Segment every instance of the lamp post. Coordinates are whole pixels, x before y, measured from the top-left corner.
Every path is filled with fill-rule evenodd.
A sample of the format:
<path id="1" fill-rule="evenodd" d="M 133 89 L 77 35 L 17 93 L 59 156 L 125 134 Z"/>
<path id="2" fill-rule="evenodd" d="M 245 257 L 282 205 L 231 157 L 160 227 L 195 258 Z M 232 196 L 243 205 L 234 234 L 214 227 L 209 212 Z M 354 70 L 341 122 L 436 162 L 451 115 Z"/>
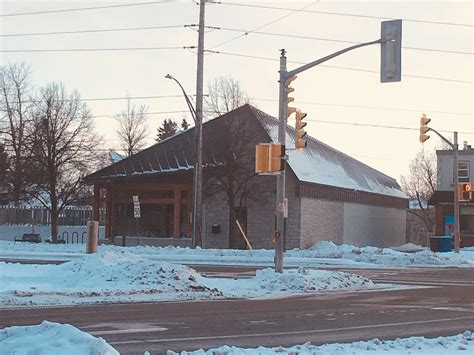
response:
<path id="1" fill-rule="evenodd" d="M 199 237 L 198 236 L 200 229 L 200 220 L 201 212 L 200 214 L 201 204 L 198 197 L 202 195 L 202 148 L 201 150 L 202 144 L 200 141 L 201 137 L 198 130 L 199 123 L 202 127 L 202 121 L 198 121 L 196 111 L 189 97 L 180 82 L 168 73 L 165 78 L 173 80 L 178 84 L 182 91 L 195 125 L 195 159 L 193 175 L 193 213 L 192 224 L 193 228 L 192 233 L 192 247 L 195 248 L 198 242 Z"/>

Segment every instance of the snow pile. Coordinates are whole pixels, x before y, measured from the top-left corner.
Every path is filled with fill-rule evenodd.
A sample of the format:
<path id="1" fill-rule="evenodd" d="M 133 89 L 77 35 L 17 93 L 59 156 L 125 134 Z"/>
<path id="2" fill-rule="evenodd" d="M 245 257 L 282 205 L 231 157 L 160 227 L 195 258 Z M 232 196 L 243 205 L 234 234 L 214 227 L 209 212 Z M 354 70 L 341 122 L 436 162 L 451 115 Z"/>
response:
<path id="1" fill-rule="evenodd" d="M 104 340 L 101 338 L 96 338 L 89 334 L 81 331 L 73 326 L 66 324 L 61 324 L 44 321 L 40 325 L 28 326 L 17 326 L 0 329 L 0 344 L 1 354 L 8 354 L 25 355 L 29 354 L 42 355 L 60 354 L 77 355 L 89 354 L 100 355 L 118 355 L 119 353 Z"/>
<path id="2" fill-rule="evenodd" d="M 443 253 L 436 253 L 428 249 L 423 249 L 417 252 L 412 252 L 414 248 L 410 248 L 410 252 L 404 252 L 395 250 L 390 248 L 364 247 L 357 247 L 350 245 L 337 245 L 329 241 L 320 241 L 313 246 L 310 250 L 301 250 L 300 252 L 309 257 L 326 258 L 337 258 L 351 260 L 357 262 L 393 267 L 418 266 L 474 266 L 474 255 L 467 255 L 471 252 L 466 252 L 459 254 L 453 252 Z M 292 255 L 294 251 L 290 251 L 287 255 Z"/>
<path id="3" fill-rule="evenodd" d="M 225 355 L 272 355 L 293 354 L 336 355 L 356 354 L 359 355 L 374 355 L 378 354 L 393 355 L 403 355 L 407 354 L 418 355 L 427 355 L 458 354 L 466 355 L 474 352 L 474 336 L 469 330 L 462 334 L 448 337 L 438 337 L 433 339 L 429 339 L 422 337 L 413 337 L 401 339 L 383 341 L 378 339 L 349 343 L 341 343 L 327 344 L 319 346 L 314 346 L 308 343 L 287 348 L 282 347 L 274 348 L 268 348 L 262 347 L 251 349 L 247 349 L 227 346 L 211 349 L 205 351 L 201 349 L 191 352 L 182 352 L 181 355 L 212 355 L 216 354 Z M 176 353 L 172 351 L 168 351 L 168 355 L 178 355 L 181 353 Z"/>
<path id="4" fill-rule="evenodd" d="M 244 279 L 200 278 L 200 282 L 210 288 L 215 288 L 222 292 L 222 294 L 228 297 L 262 297 L 266 296 L 316 292 L 321 291 L 370 289 L 378 287 L 371 280 L 362 276 L 339 272 L 316 270 L 307 270 L 302 267 L 298 269 L 286 270 L 282 273 L 277 273 L 271 269 L 257 270 L 255 278 Z"/>
<path id="5" fill-rule="evenodd" d="M 247 279 L 207 278 L 188 267 L 144 257 L 140 254 L 114 250 L 88 255 L 76 260 L 58 265 L 45 265 L 0 263 L 0 306 L 72 304 L 102 302 L 168 300 L 183 300 L 274 296 L 292 293 L 316 292 L 324 290 L 358 290 L 378 287 L 370 280 L 361 276 L 337 272 L 299 269 L 286 271 L 280 274 L 268 269 L 258 271 L 255 277 Z"/>
<path id="6" fill-rule="evenodd" d="M 196 282 L 198 274 L 193 270 L 185 266 L 156 261 L 141 257 L 139 254 L 122 251 L 107 251 L 101 253 L 91 254 L 77 260 L 58 265 L 25 265 L 6 263 L 0 263 L 0 304 L 6 305 L 61 304 L 86 303 L 96 301 L 122 301 L 133 300 L 140 300 L 140 296 L 150 295 L 152 299 L 160 300 L 171 299 L 193 299 L 222 297 L 218 290 L 212 290 Z"/>

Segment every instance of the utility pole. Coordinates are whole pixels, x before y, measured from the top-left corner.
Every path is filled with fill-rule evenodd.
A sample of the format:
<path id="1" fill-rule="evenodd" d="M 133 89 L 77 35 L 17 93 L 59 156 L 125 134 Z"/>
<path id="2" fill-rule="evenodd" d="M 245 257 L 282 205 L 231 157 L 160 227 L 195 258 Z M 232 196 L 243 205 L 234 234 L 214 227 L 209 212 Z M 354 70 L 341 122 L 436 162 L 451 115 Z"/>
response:
<path id="1" fill-rule="evenodd" d="M 455 248 L 455 252 L 459 254 L 460 244 L 460 229 L 459 192 L 458 161 L 458 132 L 454 132 L 453 143 L 452 147 L 453 149 L 453 178 L 454 200 L 454 218 L 455 222 L 454 226 Z"/>
<path id="2" fill-rule="evenodd" d="M 201 0 L 199 4 L 200 8 L 199 13 L 198 46 L 197 61 L 196 98 L 196 126 L 195 130 L 196 150 L 196 160 L 194 170 L 196 182 L 195 187 L 193 209 L 193 247 L 199 246 L 203 245 L 202 207 L 202 135 L 203 113 L 203 81 L 204 59 L 204 33 L 205 11 L 205 6 L 206 0 Z"/>
<path id="3" fill-rule="evenodd" d="M 276 203 L 276 220 L 275 231 L 276 243 L 274 259 L 275 267 L 275 271 L 281 273 L 283 272 L 283 265 L 284 243 L 285 238 L 284 233 L 284 222 L 285 200 L 285 187 L 286 165 L 286 161 L 284 158 L 282 161 L 283 166 L 283 170 L 278 173 L 277 178 Z M 287 99 L 288 95 L 286 87 L 287 77 L 287 62 L 285 49 L 281 49 L 279 79 L 279 114 L 278 137 L 278 143 L 284 145 L 285 147 L 286 141 L 287 106 Z"/>

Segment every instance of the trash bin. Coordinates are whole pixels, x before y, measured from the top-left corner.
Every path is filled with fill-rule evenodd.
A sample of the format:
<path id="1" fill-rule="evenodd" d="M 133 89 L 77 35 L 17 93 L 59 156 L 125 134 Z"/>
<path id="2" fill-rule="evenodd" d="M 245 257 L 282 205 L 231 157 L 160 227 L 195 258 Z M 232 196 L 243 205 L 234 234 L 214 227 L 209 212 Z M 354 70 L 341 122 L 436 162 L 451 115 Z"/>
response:
<path id="1" fill-rule="evenodd" d="M 430 249 L 435 252 L 439 252 L 440 250 L 440 237 L 439 237 L 433 236 L 435 237 L 430 237 Z"/>
<path id="2" fill-rule="evenodd" d="M 442 252 L 448 252 L 452 250 L 452 238 L 449 236 L 442 236 L 444 237 L 439 237 L 439 251 Z"/>
<path id="3" fill-rule="evenodd" d="M 430 249 L 435 252 L 448 252 L 452 250 L 452 237 L 450 236 L 436 236 L 434 237 L 430 237 Z"/>

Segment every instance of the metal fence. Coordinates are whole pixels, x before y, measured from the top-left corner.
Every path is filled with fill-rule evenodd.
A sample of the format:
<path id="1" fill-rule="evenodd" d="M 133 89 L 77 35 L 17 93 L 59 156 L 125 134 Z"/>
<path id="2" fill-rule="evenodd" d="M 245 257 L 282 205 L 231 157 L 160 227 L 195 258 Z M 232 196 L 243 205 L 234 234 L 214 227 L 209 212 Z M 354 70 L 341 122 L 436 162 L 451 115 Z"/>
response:
<path id="1" fill-rule="evenodd" d="M 51 213 L 44 207 L 24 207 L 4 206 L 0 206 L 0 225 L 29 225 L 33 224 L 38 225 L 49 225 L 51 222 Z M 61 212 L 59 216 L 58 223 L 61 226 L 82 226 L 86 225 L 88 221 L 92 219 L 92 207 L 66 207 Z M 105 209 L 101 208 L 99 211 L 99 224 L 104 226 Z"/>

